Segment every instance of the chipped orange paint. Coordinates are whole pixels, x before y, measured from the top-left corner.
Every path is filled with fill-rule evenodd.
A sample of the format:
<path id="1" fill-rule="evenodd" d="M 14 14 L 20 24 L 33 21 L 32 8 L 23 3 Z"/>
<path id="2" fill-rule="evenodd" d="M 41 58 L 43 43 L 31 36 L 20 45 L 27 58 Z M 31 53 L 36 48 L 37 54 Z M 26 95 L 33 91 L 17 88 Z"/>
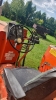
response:
<path id="1" fill-rule="evenodd" d="M 42 72 L 44 72 L 54 67 L 56 67 L 56 46 L 50 45 L 43 56 L 40 64 L 39 70 Z"/>
<path id="2" fill-rule="evenodd" d="M 2 64 L 0 67 L 0 100 L 7 100 L 7 93 L 4 81 L 2 77 L 3 72 L 4 68 L 10 68 L 11 69 L 17 67 L 15 65 L 9 64 Z"/>

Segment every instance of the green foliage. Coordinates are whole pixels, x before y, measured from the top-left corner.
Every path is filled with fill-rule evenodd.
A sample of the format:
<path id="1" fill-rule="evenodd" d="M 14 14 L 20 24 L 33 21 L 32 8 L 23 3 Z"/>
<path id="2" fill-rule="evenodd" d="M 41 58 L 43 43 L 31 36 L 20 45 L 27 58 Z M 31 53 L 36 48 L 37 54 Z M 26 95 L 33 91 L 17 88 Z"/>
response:
<path id="1" fill-rule="evenodd" d="M 56 40 L 56 31 L 55 29 L 54 36 Z"/>
<path id="2" fill-rule="evenodd" d="M 43 19 L 44 23 L 43 24 L 45 27 L 46 17 L 46 13 L 44 13 L 41 15 L 41 19 Z"/>
<path id="3" fill-rule="evenodd" d="M 36 13 L 35 11 L 35 16 L 33 17 L 41 19 L 41 11 L 37 11 Z"/>
<path id="4" fill-rule="evenodd" d="M 48 22 L 51 24 L 55 23 L 54 22 L 54 18 L 52 17 L 50 18 L 49 18 Z"/>
<path id="5" fill-rule="evenodd" d="M 12 0 L 12 2 L 10 6 L 11 8 L 11 18 L 12 20 L 21 21 L 22 20 L 22 16 L 24 16 L 24 1 L 22 0 Z"/>
<path id="6" fill-rule="evenodd" d="M 2 9 L 2 15 L 8 18 L 10 18 L 10 6 L 8 2 L 6 1 L 3 6 Z"/>
<path id="7" fill-rule="evenodd" d="M 12 0 L 11 5 L 10 5 L 12 10 L 15 12 L 16 12 L 21 9 L 24 5 L 24 1 L 22 0 Z M 23 10 L 23 9 L 22 8 L 22 10 Z"/>
<path id="8" fill-rule="evenodd" d="M 42 25 L 44 23 L 43 19 L 38 20 L 40 19 L 39 18 L 35 18 L 34 21 L 36 24 Z"/>
<path id="9" fill-rule="evenodd" d="M 31 26 L 31 25 L 33 22 L 33 16 L 36 9 L 36 7 L 34 6 L 32 6 L 32 1 L 28 1 L 25 6 L 26 10 L 25 8 L 26 12 L 26 17 L 25 15 L 26 25 Z"/>
<path id="10" fill-rule="evenodd" d="M 40 19 L 38 24 L 42 25 L 44 23 L 43 19 Z"/>
<path id="11" fill-rule="evenodd" d="M 49 18 L 46 17 L 46 13 L 44 12 L 45 13 L 41 13 L 41 11 L 36 11 L 36 6 L 33 5 L 32 0 L 28 1 L 27 2 L 25 5 L 24 0 L 12 0 L 11 4 L 7 3 L 9 2 L 7 0 L 3 5 L 2 15 L 6 17 L 12 19 L 10 20 L 14 20 L 22 24 L 24 24 L 28 26 L 32 27 L 34 23 L 39 24 L 49 29 L 50 31 L 50 33 L 49 34 L 53 36 L 54 36 L 54 33 L 56 29 L 56 21 L 53 17 Z"/>
<path id="12" fill-rule="evenodd" d="M 54 36 L 54 32 L 56 28 L 55 23 L 55 21 L 53 17 L 46 19 L 45 27 L 46 26 L 49 30 L 50 28 L 50 35 Z"/>

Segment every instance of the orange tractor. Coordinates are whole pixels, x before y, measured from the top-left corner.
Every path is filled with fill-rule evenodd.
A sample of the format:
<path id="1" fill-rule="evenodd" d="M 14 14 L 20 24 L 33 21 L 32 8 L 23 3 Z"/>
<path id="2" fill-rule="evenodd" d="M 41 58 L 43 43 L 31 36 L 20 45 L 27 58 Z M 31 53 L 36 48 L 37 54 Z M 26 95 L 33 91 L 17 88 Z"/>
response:
<path id="1" fill-rule="evenodd" d="M 37 35 L 36 37 L 36 34 L 32 32 L 27 28 L 27 30 L 26 31 L 26 27 L 19 24 L 18 26 L 18 24 L 10 23 L 8 24 L 2 21 L 0 21 L 0 100 L 38 100 L 36 99 L 41 100 L 52 100 L 56 95 L 56 68 L 52 68 L 55 67 L 56 53 L 55 54 L 56 50 L 56 47 L 54 46 L 50 46 L 46 52 L 43 57 L 40 65 L 39 70 L 36 70 L 31 68 L 21 67 L 24 65 L 24 61 L 26 56 L 29 51 L 31 51 L 36 43 L 39 43 L 39 39 Z M 23 55 L 19 60 L 20 55 L 20 52 L 24 54 Z M 21 66 L 21 62 L 23 59 L 23 63 Z M 28 29 L 30 34 L 27 33 L 27 31 Z"/>
<path id="2" fill-rule="evenodd" d="M 39 39 L 37 35 L 29 30 L 28 28 L 22 25 L 18 24 L 10 23 L 8 24 L 2 21 L 0 21 L 0 100 L 55 100 L 56 96 L 56 67 L 55 69 L 56 65 L 56 47 L 51 45 L 45 53 L 43 57 L 40 65 L 39 70 L 37 70 L 30 68 L 23 67 L 25 59 L 26 56 L 29 51 L 31 51 L 36 43 L 39 43 Z M 20 59 L 20 53 L 23 53 L 23 55 Z M 21 62 L 23 59 L 23 63 L 21 66 Z M 27 33 L 27 29 L 28 30 L 30 34 Z"/>

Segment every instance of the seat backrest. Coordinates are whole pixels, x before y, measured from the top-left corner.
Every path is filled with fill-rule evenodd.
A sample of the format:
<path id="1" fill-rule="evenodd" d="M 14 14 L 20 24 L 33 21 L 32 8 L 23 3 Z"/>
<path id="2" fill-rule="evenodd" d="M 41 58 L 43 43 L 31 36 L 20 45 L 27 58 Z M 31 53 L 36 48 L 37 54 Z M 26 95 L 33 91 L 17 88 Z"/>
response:
<path id="1" fill-rule="evenodd" d="M 16 98 L 17 99 L 21 98 L 25 96 L 25 94 L 23 90 L 23 89 L 18 81 L 11 71 L 10 69 L 4 69 L 4 78 L 6 85 L 6 86 L 10 92 L 12 96 Z"/>

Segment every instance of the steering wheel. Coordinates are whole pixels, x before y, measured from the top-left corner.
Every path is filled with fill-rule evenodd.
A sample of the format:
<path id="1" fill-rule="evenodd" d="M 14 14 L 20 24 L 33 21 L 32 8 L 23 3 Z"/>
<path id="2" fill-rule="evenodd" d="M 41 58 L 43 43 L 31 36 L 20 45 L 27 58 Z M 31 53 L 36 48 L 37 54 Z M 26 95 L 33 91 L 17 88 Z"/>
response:
<path id="1" fill-rule="evenodd" d="M 21 25 L 17 24 L 19 25 L 12 25 L 11 29 L 10 27 L 8 38 L 10 43 L 13 48 L 19 52 L 24 53 L 31 51 L 33 48 L 35 43 L 34 42 L 33 34 L 32 33 L 29 29 L 28 27 Z M 25 27 L 27 31 L 28 30 L 27 36 L 25 36 L 23 31 L 24 29 Z M 20 45 L 18 46 L 22 45 L 21 49 L 18 50 L 17 46 Z"/>

